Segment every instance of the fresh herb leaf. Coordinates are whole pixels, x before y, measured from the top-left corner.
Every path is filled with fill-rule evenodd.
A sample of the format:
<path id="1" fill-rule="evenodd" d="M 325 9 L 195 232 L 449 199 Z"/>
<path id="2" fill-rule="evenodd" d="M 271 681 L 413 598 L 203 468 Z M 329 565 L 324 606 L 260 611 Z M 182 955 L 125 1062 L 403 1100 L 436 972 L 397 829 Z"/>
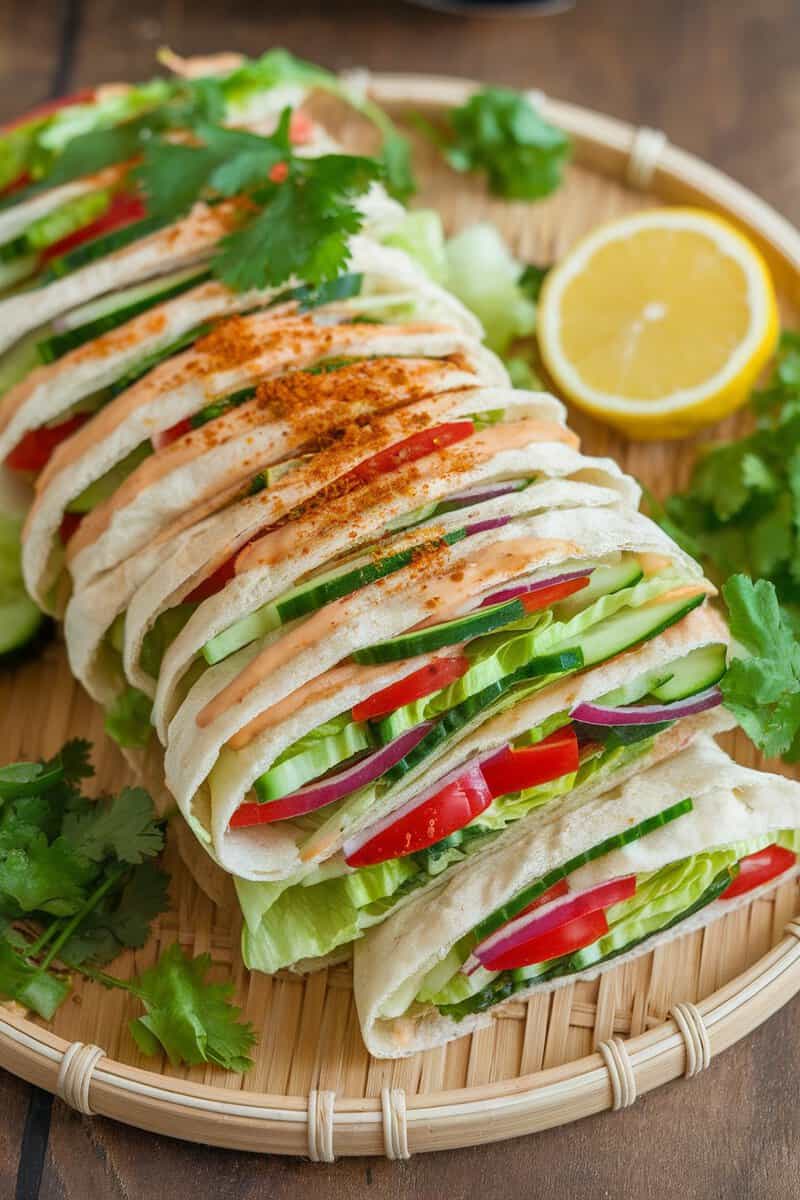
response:
<path id="1" fill-rule="evenodd" d="M 58 916 L 68 916 L 78 911 L 84 899 L 87 886 L 96 878 L 96 868 L 78 855 L 68 841 L 60 837 L 51 842 L 43 832 L 30 839 L 26 847 L 12 847 L 4 853 L 0 862 L 0 913 L 13 919 L 37 911 Z"/>
<path id="2" fill-rule="evenodd" d="M 769 578 L 775 586 L 780 603 L 795 626 L 800 627 L 800 334 L 783 334 L 779 347 L 775 369 L 767 387 L 753 396 L 753 405 L 759 416 L 759 428 L 737 441 L 710 446 L 697 461 L 687 490 L 668 499 L 662 507 L 650 500 L 652 516 L 694 556 L 704 559 L 720 581 L 737 572 Z"/>
<path id="3" fill-rule="evenodd" d="M 372 159 L 343 155 L 328 155 L 313 159 L 288 159 L 288 176 L 281 182 L 268 184 L 260 189 L 261 211 L 240 229 L 223 239 L 213 264 L 214 272 L 237 291 L 279 285 L 294 276 L 313 286 L 335 279 L 343 270 L 349 258 L 348 241 L 361 227 L 364 219 L 352 201 L 380 176 L 380 166 Z"/>
<path id="4" fill-rule="evenodd" d="M 568 136 L 542 118 L 526 95 L 511 89 L 492 87 L 475 92 L 463 106 L 453 109 L 449 115 L 449 134 L 444 151 L 447 160 L 457 171 L 486 171 L 490 189 L 495 194 L 510 199 L 532 200 L 548 195 L 559 187 L 571 148 Z"/>
<path id="5" fill-rule="evenodd" d="M 47 1020 L 51 1019 L 70 991 L 68 983 L 58 976 L 39 971 L 37 967 L 27 962 L 12 943 L 4 937 L 0 937 L 0 995 L 13 1000 L 31 1009 Z"/>
<path id="6" fill-rule="evenodd" d="M 252 1027 L 238 1020 L 241 1011 L 230 1003 L 231 984 L 210 983 L 207 977 L 212 965 L 210 955 L 205 954 L 189 960 L 178 945 L 174 944 L 164 952 L 155 967 L 147 971 L 133 984 L 132 989 L 144 1005 L 147 1014 L 131 1022 L 131 1032 L 144 1053 L 156 1054 L 162 1046 L 173 1065 L 182 1061 L 194 1065 L 211 1062 L 225 1069 L 243 1072 L 253 1066 L 249 1053 L 256 1039 Z"/>
<path id="7" fill-rule="evenodd" d="M 66 814 L 63 827 L 63 835 L 78 855 L 96 863 L 111 856 L 120 862 L 136 864 L 159 853 L 163 847 L 164 840 L 162 828 L 154 819 L 152 801 L 148 793 L 141 788 L 127 787 L 106 801 L 99 801 L 81 814 Z"/>
<path id="8" fill-rule="evenodd" d="M 724 585 L 723 592 L 733 636 L 748 652 L 748 658 L 735 657 L 722 681 L 723 700 L 754 744 L 769 757 L 783 755 L 793 762 L 800 756 L 800 649 L 790 625 L 780 608 L 774 585 L 763 579 L 753 582 L 744 575 L 735 575 Z"/>
<path id="9" fill-rule="evenodd" d="M 74 968 L 89 962 L 100 965 L 110 962 L 125 948 L 142 948 L 149 937 L 151 922 L 169 906 L 167 892 L 169 877 L 150 861 L 145 861 L 135 868 L 119 893 L 102 902 L 84 920 L 74 935 L 66 941 L 60 953 L 63 960 Z"/>

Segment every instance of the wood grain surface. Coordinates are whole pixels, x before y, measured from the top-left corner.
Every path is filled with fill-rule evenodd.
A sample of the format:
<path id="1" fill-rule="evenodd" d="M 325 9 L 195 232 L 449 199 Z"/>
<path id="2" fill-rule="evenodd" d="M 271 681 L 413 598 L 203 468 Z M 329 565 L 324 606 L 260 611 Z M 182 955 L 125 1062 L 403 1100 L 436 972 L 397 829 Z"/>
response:
<path id="1" fill-rule="evenodd" d="M 232 47 L 251 53 L 275 44 L 336 67 L 366 64 L 375 69 L 456 73 L 529 87 L 640 123 L 662 127 L 674 143 L 694 151 L 746 183 L 796 222 L 800 222 L 800 64 L 800 4 L 792 0 L 580 0 L 572 12 L 539 20 L 446 18 L 389 0 L 258 0 L 223 3 L 206 0 L 60 0 L 0 0 L 0 119 L 64 90 L 114 78 L 136 79 L 151 74 L 154 50 L 167 43 L 185 54 Z M 329 1168 L 186 1145 L 100 1120 L 87 1121 L 0 1072 L 0 1200 L 184 1197 L 292 1197 L 312 1188 L 319 1200 L 375 1194 L 397 1200 L 407 1197 L 533 1197 L 689 1200 L 775 1200 L 800 1193 L 797 1090 L 800 1074 L 799 1001 L 795 1001 L 744 1042 L 737 1044 L 696 1081 L 672 1085 L 639 1101 L 630 1112 L 596 1118 L 516 1142 L 419 1158 L 401 1166 L 378 1160 L 348 1160 Z"/>

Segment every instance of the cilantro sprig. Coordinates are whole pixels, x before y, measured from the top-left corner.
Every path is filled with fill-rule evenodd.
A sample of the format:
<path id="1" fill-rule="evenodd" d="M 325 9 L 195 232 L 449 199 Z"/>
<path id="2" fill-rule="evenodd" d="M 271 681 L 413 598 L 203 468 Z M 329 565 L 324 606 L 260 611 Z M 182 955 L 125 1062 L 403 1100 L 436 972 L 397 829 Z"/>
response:
<path id="1" fill-rule="evenodd" d="M 221 241 L 211 271 L 237 291 L 277 285 L 296 277 L 313 286 L 336 279 L 348 262 L 348 239 L 362 227 L 363 216 L 353 201 L 384 173 L 378 160 L 353 155 L 331 154 L 310 158 L 297 155 L 290 139 L 291 110 L 286 108 L 273 135 L 263 136 L 201 123 L 196 127 L 197 145 L 177 144 L 168 140 L 155 140 L 146 149 L 136 175 L 148 199 L 148 210 L 159 217 L 177 217 L 188 210 L 196 200 L 237 197 L 244 203 L 241 225 Z"/>
<path id="2" fill-rule="evenodd" d="M 691 554 L 708 562 L 720 580 L 736 572 L 770 580 L 795 629 L 800 629 L 800 333 L 783 333 L 773 374 L 764 390 L 755 393 L 751 402 L 759 420 L 758 428 L 742 439 L 711 446 L 697 461 L 687 490 L 667 499 L 662 509 L 655 505 L 653 515 Z"/>
<path id="3" fill-rule="evenodd" d="M 248 1052 L 254 1040 L 251 1028 L 239 1022 L 240 1011 L 229 1003 L 230 985 L 207 980 L 212 961 L 205 955 L 189 960 L 177 946 L 170 947 L 152 968 L 133 980 L 123 980 L 102 970 L 125 949 L 145 946 L 152 921 L 166 909 L 168 878 L 155 862 L 163 847 L 164 833 L 148 794 L 139 788 L 125 788 L 116 796 L 93 801 L 82 795 L 82 782 L 92 775 L 88 742 L 69 741 L 57 757 L 45 762 L 12 764 L 0 770 L 0 995 L 15 1000 L 49 1020 L 70 992 L 70 972 L 75 970 L 109 987 L 121 988 L 138 997 L 146 1011 L 131 1024 L 132 1034 L 145 1054 L 164 1051 L 173 1062 L 210 1063 L 241 1072 L 251 1066 Z"/>
<path id="4" fill-rule="evenodd" d="M 524 93 L 501 87 L 488 87 L 475 92 L 465 104 L 449 111 L 445 135 L 421 117 L 416 121 L 421 130 L 439 146 L 450 165 L 459 172 L 486 172 L 490 189 L 495 195 L 514 200 L 532 200 L 541 198 L 555 191 L 562 182 L 564 168 L 572 149 L 568 135 L 545 120 Z"/>
<path id="5" fill-rule="evenodd" d="M 763 579 L 756 582 L 741 574 L 729 578 L 723 589 L 732 634 L 741 647 L 747 651 L 747 657 L 734 657 L 721 685 L 725 704 L 757 747 L 768 757 L 782 756 L 791 763 L 800 760 L 800 647 L 788 622 L 780 607 L 775 589 L 771 583 Z"/>

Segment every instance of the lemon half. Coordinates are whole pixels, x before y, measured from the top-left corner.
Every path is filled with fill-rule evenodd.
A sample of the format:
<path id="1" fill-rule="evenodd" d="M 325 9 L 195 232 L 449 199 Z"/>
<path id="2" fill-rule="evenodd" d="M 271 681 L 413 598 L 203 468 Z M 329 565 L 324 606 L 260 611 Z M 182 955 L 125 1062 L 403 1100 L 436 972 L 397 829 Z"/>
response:
<path id="1" fill-rule="evenodd" d="M 635 438 L 678 438 L 724 416 L 744 403 L 760 372 L 774 352 L 779 332 L 777 303 L 769 271 L 759 251 L 731 224 L 705 211 L 686 208 L 650 210 L 603 225 L 579 242 L 547 276 L 540 300 L 537 331 L 542 358 L 555 382 L 575 404 Z"/>

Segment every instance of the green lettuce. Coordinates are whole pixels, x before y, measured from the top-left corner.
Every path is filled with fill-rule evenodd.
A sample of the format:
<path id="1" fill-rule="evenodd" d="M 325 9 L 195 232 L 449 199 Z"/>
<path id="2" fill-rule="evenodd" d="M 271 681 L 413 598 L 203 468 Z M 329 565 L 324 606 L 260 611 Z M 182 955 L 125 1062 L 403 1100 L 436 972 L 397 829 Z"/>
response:
<path id="1" fill-rule="evenodd" d="M 104 724 L 105 730 L 122 748 L 144 748 L 149 742 L 152 730 L 150 719 L 152 704 L 150 698 L 136 688 L 129 686 L 106 707 Z"/>
<path id="2" fill-rule="evenodd" d="M 446 245 L 447 286 L 479 319 L 484 327 L 486 345 L 502 355 L 514 339 L 530 335 L 534 331 L 537 307 L 521 284 L 523 267 L 512 255 L 496 228 L 490 224 L 482 223 L 468 228 L 450 240 Z"/>
<path id="3" fill-rule="evenodd" d="M 261 883 L 236 878 L 236 889 L 245 918 L 242 939 L 242 955 L 248 968 L 270 973 L 303 960 L 328 955 L 337 948 L 354 940 L 376 919 L 366 911 L 371 904 L 395 893 L 402 884 L 419 873 L 417 865 L 408 859 L 399 859 L 319 882 L 312 882 L 312 878 L 293 885 Z"/>

